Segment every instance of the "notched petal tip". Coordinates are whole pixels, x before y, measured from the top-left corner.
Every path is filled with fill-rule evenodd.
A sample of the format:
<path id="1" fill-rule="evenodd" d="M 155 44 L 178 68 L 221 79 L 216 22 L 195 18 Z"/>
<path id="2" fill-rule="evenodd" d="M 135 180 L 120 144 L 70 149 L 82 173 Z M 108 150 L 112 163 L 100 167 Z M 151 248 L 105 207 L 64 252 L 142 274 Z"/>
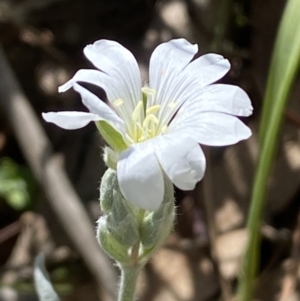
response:
<path id="1" fill-rule="evenodd" d="M 226 74 L 230 69 L 230 62 L 221 55 L 209 53 L 201 56 L 198 58 L 192 61 L 183 69 L 182 78 L 189 78 L 190 84 L 192 86 L 196 84 L 198 88 L 202 88 L 211 84 L 217 81 L 226 75 Z"/>
<path id="2" fill-rule="evenodd" d="M 241 126 L 241 124 L 236 124 L 236 129 L 235 127 L 236 135 L 238 138 L 239 136 L 239 141 L 249 139 L 247 138 L 251 137 L 252 133 L 251 129 L 247 126 L 243 124 L 245 126 Z"/>
<path id="3" fill-rule="evenodd" d="M 71 79 L 64 84 L 58 87 L 58 92 L 60 93 L 64 92 L 68 90 L 73 86 L 74 82 L 74 81 L 75 80 Z"/>
<path id="4" fill-rule="evenodd" d="M 214 67 L 216 71 L 216 72 L 220 72 L 220 69 L 223 69 L 224 71 L 224 76 L 228 73 L 231 68 L 231 64 L 230 61 L 222 56 L 218 56 L 220 57 L 219 60 L 214 63 L 212 60 L 210 63 L 212 69 L 212 71 Z"/>
<path id="5" fill-rule="evenodd" d="M 121 44 L 115 41 L 106 39 L 100 39 L 91 44 L 89 44 L 84 48 L 84 52 L 86 51 L 93 50 L 91 49 L 96 48 L 100 47 L 102 48 L 116 46 L 124 47 Z"/>
<path id="6" fill-rule="evenodd" d="M 200 68 L 211 66 L 211 67 L 215 65 L 219 67 L 223 67 L 229 70 L 231 67 L 231 65 L 228 59 L 225 58 L 221 55 L 213 53 L 208 53 L 201 56 L 194 61 L 199 61 L 199 68 L 202 67 Z"/>
<path id="7" fill-rule="evenodd" d="M 215 86 L 224 87 L 230 92 L 230 90 L 235 91 L 232 95 L 233 104 L 237 111 L 232 113 L 233 115 L 240 116 L 248 117 L 248 116 L 252 115 L 253 111 L 253 107 L 251 103 L 251 101 L 247 93 L 241 88 L 237 86 L 236 86 L 220 84 Z"/>
<path id="8" fill-rule="evenodd" d="M 170 134 L 157 138 L 158 143 L 156 143 L 156 154 L 161 165 L 166 174 L 174 184 L 174 185 L 183 190 L 190 190 L 194 189 L 196 184 L 201 180 L 204 174 L 206 166 L 206 160 L 203 152 L 199 145 L 194 140 L 182 133 L 177 132 L 177 133 Z"/>
<path id="9" fill-rule="evenodd" d="M 166 43 L 169 43 L 175 47 L 178 48 L 180 48 L 186 52 L 187 52 L 193 55 L 198 52 L 198 45 L 196 44 L 191 44 L 190 42 L 183 38 L 178 38 L 180 39 L 175 39 L 171 40 L 168 42 Z"/>
<path id="10" fill-rule="evenodd" d="M 90 113 L 73 111 L 65 111 L 61 112 L 52 112 L 42 113 L 42 116 L 44 120 L 50 123 L 53 123 L 58 126 L 64 129 L 70 130 L 79 129 L 85 126 L 92 121 L 97 121 L 100 119 L 98 115 Z"/>
<path id="11" fill-rule="evenodd" d="M 228 72 L 230 70 L 231 66 L 231 64 L 229 60 L 225 58 L 224 58 L 222 62 L 223 62 L 223 64 L 224 68 L 228 69 Z"/>

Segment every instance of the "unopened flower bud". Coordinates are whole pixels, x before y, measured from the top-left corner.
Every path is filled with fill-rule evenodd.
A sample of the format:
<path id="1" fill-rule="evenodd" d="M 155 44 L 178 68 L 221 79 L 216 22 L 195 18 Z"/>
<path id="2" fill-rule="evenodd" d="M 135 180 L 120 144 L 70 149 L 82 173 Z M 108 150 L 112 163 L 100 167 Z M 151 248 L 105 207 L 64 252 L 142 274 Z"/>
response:
<path id="1" fill-rule="evenodd" d="M 107 223 L 106 221 L 107 217 L 100 217 L 98 221 L 97 232 L 97 238 L 99 242 L 102 247 L 110 257 L 120 263 L 120 264 L 129 262 L 128 248 L 127 247 L 122 245 L 119 241 L 115 239 L 107 229 L 106 225 Z"/>

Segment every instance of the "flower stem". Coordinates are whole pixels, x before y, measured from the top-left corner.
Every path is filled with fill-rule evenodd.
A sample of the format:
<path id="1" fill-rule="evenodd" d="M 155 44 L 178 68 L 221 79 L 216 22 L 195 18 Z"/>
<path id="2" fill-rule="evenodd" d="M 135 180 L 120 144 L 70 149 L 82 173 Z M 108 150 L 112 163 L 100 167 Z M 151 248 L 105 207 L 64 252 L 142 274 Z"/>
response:
<path id="1" fill-rule="evenodd" d="M 135 266 L 121 266 L 121 279 L 119 293 L 118 297 L 118 301 L 133 301 L 134 299 L 135 293 L 136 283 L 139 273 L 141 269 L 141 266 L 137 265 L 133 265 Z"/>
<path id="2" fill-rule="evenodd" d="M 124 266 L 120 265 L 121 273 L 121 277 L 119 293 L 118 297 L 118 301 L 132 301 L 134 300 L 136 284 L 138 276 L 144 264 L 139 263 L 140 240 L 139 239 L 133 247 L 132 247 L 130 256 L 131 260 L 131 264 Z M 137 217 L 139 226 L 143 219 L 145 214 L 145 210 L 141 209 L 138 213 Z"/>

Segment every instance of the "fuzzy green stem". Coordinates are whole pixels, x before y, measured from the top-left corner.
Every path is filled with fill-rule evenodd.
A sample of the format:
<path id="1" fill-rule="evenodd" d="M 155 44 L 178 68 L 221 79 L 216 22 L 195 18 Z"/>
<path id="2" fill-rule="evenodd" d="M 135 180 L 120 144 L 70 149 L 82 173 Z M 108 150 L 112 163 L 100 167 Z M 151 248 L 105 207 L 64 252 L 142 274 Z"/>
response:
<path id="1" fill-rule="evenodd" d="M 143 264 L 139 264 L 139 256 L 140 244 L 140 240 L 138 240 L 136 244 L 132 247 L 131 252 L 131 264 L 127 266 L 121 266 L 121 279 L 119 293 L 118 297 L 118 301 L 133 301 L 135 296 L 135 292 L 136 284 L 139 273 L 143 266 Z M 140 225 L 144 217 L 145 212 L 146 211 L 142 209 L 140 210 L 139 210 L 137 218 L 138 218 L 138 224 Z"/>
<path id="2" fill-rule="evenodd" d="M 135 297 L 135 292 L 137 279 L 142 266 L 136 265 L 132 266 L 121 266 L 121 279 L 119 293 L 118 297 L 118 301 L 133 301 Z"/>

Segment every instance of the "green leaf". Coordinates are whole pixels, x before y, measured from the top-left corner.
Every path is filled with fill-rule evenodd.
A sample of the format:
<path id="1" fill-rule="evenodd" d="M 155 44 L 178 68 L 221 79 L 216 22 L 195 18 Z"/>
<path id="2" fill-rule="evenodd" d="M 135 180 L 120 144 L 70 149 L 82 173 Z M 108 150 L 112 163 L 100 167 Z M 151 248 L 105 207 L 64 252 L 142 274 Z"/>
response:
<path id="1" fill-rule="evenodd" d="M 107 221 L 106 223 L 107 218 L 103 216 L 99 218 L 97 228 L 97 238 L 99 243 L 102 247 L 107 253 L 110 257 L 120 263 L 128 263 L 130 262 L 128 246 L 124 245 L 119 241 L 108 231 L 107 226 Z"/>
<path id="2" fill-rule="evenodd" d="M 0 196 L 12 207 L 17 210 L 21 210 L 29 206 L 31 203 L 32 198 L 31 197 L 33 190 L 34 183 L 32 175 L 26 169 L 21 167 L 9 158 L 3 158 L 0 162 Z"/>
<path id="3" fill-rule="evenodd" d="M 242 272 L 240 278 L 238 301 L 248 301 L 252 300 L 253 287 L 259 264 L 260 230 L 262 214 L 266 197 L 269 177 L 274 161 L 277 149 L 279 136 L 281 128 L 284 113 L 287 103 L 289 94 L 297 72 L 299 68 L 300 54 L 300 0 L 289 0 L 284 11 L 277 36 L 268 77 L 267 87 L 263 105 L 263 109 L 259 135 L 260 141 L 260 154 L 252 191 L 251 204 L 247 226 L 249 237 L 248 245 L 243 264 Z"/>
<path id="4" fill-rule="evenodd" d="M 287 4 L 283 15 L 277 36 L 272 57 L 266 91 L 264 99 L 259 137 L 260 137 L 260 143 L 263 143 L 267 137 L 267 132 L 277 132 L 278 134 L 280 123 L 277 121 L 282 119 L 284 110 L 286 106 L 291 87 L 297 73 L 295 72 L 299 69 L 300 53 L 300 1 L 296 0 L 290 0 Z M 272 129 L 270 124 L 275 124 L 276 128 Z"/>

